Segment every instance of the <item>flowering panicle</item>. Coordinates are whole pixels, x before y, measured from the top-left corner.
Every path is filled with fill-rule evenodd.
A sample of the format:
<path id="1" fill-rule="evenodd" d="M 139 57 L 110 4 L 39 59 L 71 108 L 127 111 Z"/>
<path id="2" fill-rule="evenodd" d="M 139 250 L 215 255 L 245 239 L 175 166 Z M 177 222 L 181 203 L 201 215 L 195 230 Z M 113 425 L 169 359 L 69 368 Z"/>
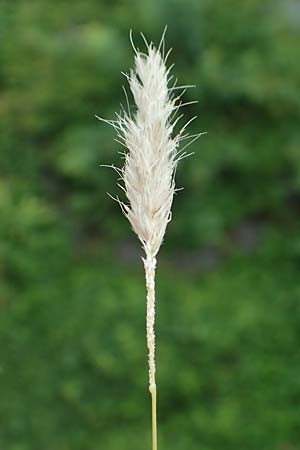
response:
<path id="1" fill-rule="evenodd" d="M 132 113 L 123 109 L 123 114 L 117 114 L 117 121 L 106 121 L 116 129 L 119 140 L 126 148 L 124 167 L 117 170 L 124 183 L 123 189 L 130 204 L 119 201 L 123 211 L 143 245 L 146 254 L 156 255 L 162 243 L 166 228 L 171 216 L 171 209 L 175 188 L 174 176 L 178 160 L 186 156 L 184 149 L 178 150 L 180 140 L 191 138 L 193 141 L 201 135 L 184 135 L 187 124 L 183 127 L 179 133 L 173 136 L 174 127 L 182 116 L 176 117 L 176 113 L 183 104 L 180 100 L 182 93 L 177 97 L 173 97 L 173 91 L 180 88 L 174 85 L 169 89 L 169 75 L 171 67 L 167 69 L 166 60 L 170 52 L 165 57 L 160 53 L 160 48 L 156 49 L 152 43 L 147 44 L 147 53 L 143 53 L 135 49 L 135 68 L 126 76 L 136 105 L 136 112 Z"/>

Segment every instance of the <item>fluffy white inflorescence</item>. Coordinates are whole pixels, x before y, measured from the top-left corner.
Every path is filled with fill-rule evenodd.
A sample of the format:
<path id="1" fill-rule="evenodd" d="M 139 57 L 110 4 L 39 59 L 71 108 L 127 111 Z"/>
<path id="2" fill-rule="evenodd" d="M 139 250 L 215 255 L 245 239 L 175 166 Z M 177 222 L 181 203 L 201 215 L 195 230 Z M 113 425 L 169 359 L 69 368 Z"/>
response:
<path id="1" fill-rule="evenodd" d="M 129 202 L 128 205 L 119 201 L 123 211 L 143 245 L 146 253 L 155 256 L 161 246 L 167 225 L 171 217 L 171 209 L 175 188 L 174 176 L 177 162 L 187 154 L 178 151 L 178 145 L 181 139 L 187 139 L 188 135 L 183 136 L 185 125 L 177 135 L 172 136 L 174 126 L 181 116 L 175 120 L 176 113 L 181 105 L 180 98 L 182 94 L 175 98 L 171 94 L 177 87 L 168 88 L 168 78 L 170 70 L 166 66 L 165 62 L 168 55 L 164 58 L 158 50 L 152 44 L 147 44 L 147 54 L 135 50 L 135 69 L 126 75 L 136 106 L 136 112 L 132 115 L 124 111 L 122 115 L 117 114 L 117 121 L 108 121 L 117 131 L 119 140 L 126 148 L 124 168 L 117 170 L 124 183 L 123 189 Z"/>
<path id="2" fill-rule="evenodd" d="M 137 52 L 135 60 L 135 71 L 131 72 L 129 79 L 130 88 L 133 94 L 137 109 L 136 116 L 132 119 L 128 117 L 121 123 L 124 136 L 124 142 L 129 151 L 126 155 L 123 174 L 126 194 L 130 204 L 125 210 L 128 218 L 134 230 L 143 244 L 146 251 L 154 255 L 158 252 L 169 220 L 175 186 L 174 179 L 174 172 L 176 165 L 176 159 L 178 138 L 171 138 L 173 128 L 170 119 L 175 107 L 175 101 L 170 99 L 168 88 L 168 72 L 160 54 L 155 48 L 150 45 L 147 56 Z"/>

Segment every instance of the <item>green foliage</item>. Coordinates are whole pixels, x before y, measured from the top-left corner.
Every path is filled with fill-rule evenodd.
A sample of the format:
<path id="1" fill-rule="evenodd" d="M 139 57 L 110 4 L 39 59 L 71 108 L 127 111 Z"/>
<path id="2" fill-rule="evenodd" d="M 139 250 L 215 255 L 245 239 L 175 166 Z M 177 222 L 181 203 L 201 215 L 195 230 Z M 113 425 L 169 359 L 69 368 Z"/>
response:
<path id="1" fill-rule="evenodd" d="M 299 12 L 297 2 L 184 0 L 78 1 L 19 0 L 2 3 L 0 21 L 0 138 L 1 160 L 0 197 L 1 222 L 0 227 L 0 338 L 0 448 L 11 450 L 147 450 L 151 441 L 145 348 L 145 299 L 143 273 L 137 244 L 118 208 L 105 193 L 118 194 L 115 174 L 98 166 L 120 162 L 120 147 L 113 139 L 113 132 L 94 118 L 95 113 L 110 119 L 123 97 L 121 71 L 128 71 L 133 59 L 128 37 L 129 28 L 134 29 L 138 46 L 144 45 L 135 31 L 142 30 L 157 42 L 166 22 L 169 26 L 166 44 L 174 49 L 169 59 L 175 61 L 179 84 L 195 82 L 198 86 L 184 95 L 187 101 L 199 98 L 199 104 L 186 107 L 186 119 L 198 114 L 191 131 L 208 131 L 191 149 L 197 154 L 181 163 L 177 175 L 178 185 L 186 188 L 175 198 L 173 216 L 159 261 L 157 318 L 160 445 L 161 449 L 244 450 L 292 450 L 299 447 L 300 366 L 299 362 L 300 288 L 299 284 L 300 240 L 299 228 L 300 116 Z"/>

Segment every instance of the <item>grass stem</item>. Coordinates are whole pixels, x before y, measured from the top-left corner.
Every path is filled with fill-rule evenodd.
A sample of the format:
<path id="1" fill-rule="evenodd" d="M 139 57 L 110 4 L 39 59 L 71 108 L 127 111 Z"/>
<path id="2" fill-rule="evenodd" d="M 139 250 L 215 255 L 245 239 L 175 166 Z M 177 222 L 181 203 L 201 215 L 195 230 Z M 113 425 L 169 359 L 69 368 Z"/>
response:
<path id="1" fill-rule="evenodd" d="M 144 260 L 147 295 L 147 316 L 146 320 L 147 340 L 148 353 L 149 375 L 149 390 L 151 395 L 152 411 L 152 450 L 157 450 L 157 393 L 155 375 L 156 366 L 155 365 L 155 280 L 156 258 L 149 252 Z"/>
<path id="2" fill-rule="evenodd" d="M 150 390 L 152 407 L 152 450 L 157 450 L 157 393 L 156 386 L 152 386 Z"/>

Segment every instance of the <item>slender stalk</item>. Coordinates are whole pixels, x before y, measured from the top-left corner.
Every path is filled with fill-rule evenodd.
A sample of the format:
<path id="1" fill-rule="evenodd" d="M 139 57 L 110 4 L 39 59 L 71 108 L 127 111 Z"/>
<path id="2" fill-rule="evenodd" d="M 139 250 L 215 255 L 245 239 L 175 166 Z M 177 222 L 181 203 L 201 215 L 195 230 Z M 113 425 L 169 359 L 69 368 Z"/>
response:
<path id="1" fill-rule="evenodd" d="M 150 389 L 153 389 L 151 390 L 150 391 L 151 395 L 152 411 L 152 450 L 157 450 L 157 393 L 156 386 Z"/>
<path id="2" fill-rule="evenodd" d="M 145 275 L 146 279 L 147 299 L 146 331 L 148 353 L 149 375 L 149 390 L 151 395 L 152 411 L 152 450 L 157 450 L 157 393 L 155 375 L 155 299 L 155 280 L 156 258 L 149 252 L 147 252 L 146 259 L 144 259 Z"/>

